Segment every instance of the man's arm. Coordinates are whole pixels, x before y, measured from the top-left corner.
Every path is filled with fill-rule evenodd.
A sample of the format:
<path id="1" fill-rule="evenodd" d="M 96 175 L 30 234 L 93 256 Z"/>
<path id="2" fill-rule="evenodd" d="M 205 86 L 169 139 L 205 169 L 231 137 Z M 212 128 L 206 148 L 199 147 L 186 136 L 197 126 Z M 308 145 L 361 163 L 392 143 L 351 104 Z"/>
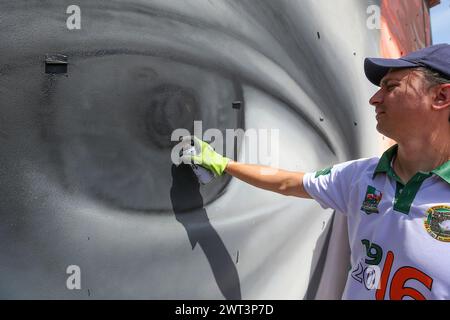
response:
<path id="1" fill-rule="evenodd" d="M 313 198 L 305 191 L 303 184 L 303 179 L 304 173 L 300 172 L 292 172 L 265 166 L 247 164 L 236 162 L 217 153 L 214 150 L 209 144 L 193 136 L 188 136 L 183 138 L 183 143 L 188 148 L 195 145 L 197 155 L 185 154 L 181 157 L 184 163 L 191 163 L 193 162 L 202 166 L 214 173 L 215 176 L 221 176 L 226 172 L 235 177 L 256 187 L 285 195 L 311 199 Z"/>
<path id="2" fill-rule="evenodd" d="M 303 184 L 303 177 L 305 173 L 301 172 L 292 172 L 264 166 L 247 164 L 231 161 L 230 160 L 225 169 L 225 172 L 241 180 L 259 188 L 260 188 L 278 193 L 288 196 L 294 196 L 304 198 L 313 199 L 305 190 Z"/>

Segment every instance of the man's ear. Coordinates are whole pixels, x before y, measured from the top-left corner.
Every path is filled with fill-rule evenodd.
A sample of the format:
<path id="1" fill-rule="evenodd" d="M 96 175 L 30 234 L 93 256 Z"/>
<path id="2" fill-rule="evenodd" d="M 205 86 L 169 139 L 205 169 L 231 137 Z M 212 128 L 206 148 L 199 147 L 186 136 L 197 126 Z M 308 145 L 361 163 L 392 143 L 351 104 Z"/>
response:
<path id="1" fill-rule="evenodd" d="M 432 103 L 433 109 L 437 110 L 441 110 L 446 108 L 450 108 L 450 84 L 442 84 L 435 87 L 435 94 Z"/>

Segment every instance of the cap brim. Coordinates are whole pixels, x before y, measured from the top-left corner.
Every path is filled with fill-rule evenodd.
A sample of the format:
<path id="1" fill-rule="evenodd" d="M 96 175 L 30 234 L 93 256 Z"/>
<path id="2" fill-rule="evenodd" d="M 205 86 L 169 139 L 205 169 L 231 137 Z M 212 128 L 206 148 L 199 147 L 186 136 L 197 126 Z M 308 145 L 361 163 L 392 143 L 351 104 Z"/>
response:
<path id="1" fill-rule="evenodd" d="M 377 86 L 380 86 L 380 83 L 384 76 L 388 73 L 391 68 L 405 68 L 418 67 L 418 65 L 408 61 L 401 59 L 396 59 L 374 58 L 366 58 L 364 64 L 364 68 L 366 76 L 370 82 Z"/>

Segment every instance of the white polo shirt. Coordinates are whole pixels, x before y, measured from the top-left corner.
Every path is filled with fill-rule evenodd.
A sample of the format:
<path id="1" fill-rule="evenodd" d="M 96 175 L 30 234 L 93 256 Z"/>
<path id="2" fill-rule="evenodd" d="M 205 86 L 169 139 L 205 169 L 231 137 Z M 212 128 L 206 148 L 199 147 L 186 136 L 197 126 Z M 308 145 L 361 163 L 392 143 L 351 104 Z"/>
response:
<path id="1" fill-rule="evenodd" d="M 303 181 L 305 189 L 323 208 L 331 208 L 347 216 L 349 240 L 351 251 L 351 269 L 348 274 L 343 299 L 376 299 L 380 300 L 417 299 L 450 299 L 450 161 L 430 172 L 419 172 L 404 186 L 392 168 L 392 161 L 397 152 L 397 145 L 384 152 L 381 159 L 377 157 L 346 162 L 318 172 L 305 174 Z"/>

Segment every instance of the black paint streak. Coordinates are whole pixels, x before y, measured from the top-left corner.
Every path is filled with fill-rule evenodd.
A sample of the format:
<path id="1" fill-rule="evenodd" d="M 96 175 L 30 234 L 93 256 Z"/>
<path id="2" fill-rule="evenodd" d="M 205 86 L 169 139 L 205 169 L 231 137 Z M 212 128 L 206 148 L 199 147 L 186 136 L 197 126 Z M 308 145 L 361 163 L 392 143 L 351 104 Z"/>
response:
<path id="1" fill-rule="evenodd" d="M 226 299 L 231 300 L 241 300 L 241 295 L 240 282 L 238 273 L 232 259 L 219 235 L 210 223 L 207 213 L 203 206 L 203 199 L 200 193 L 199 184 L 194 174 L 189 166 L 183 164 L 179 166 L 172 165 L 172 178 L 173 180 L 170 195 L 174 213 L 177 221 L 181 223 L 186 230 L 192 249 L 199 244 L 205 254 L 210 265 L 215 279 L 220 290 Z"/>

